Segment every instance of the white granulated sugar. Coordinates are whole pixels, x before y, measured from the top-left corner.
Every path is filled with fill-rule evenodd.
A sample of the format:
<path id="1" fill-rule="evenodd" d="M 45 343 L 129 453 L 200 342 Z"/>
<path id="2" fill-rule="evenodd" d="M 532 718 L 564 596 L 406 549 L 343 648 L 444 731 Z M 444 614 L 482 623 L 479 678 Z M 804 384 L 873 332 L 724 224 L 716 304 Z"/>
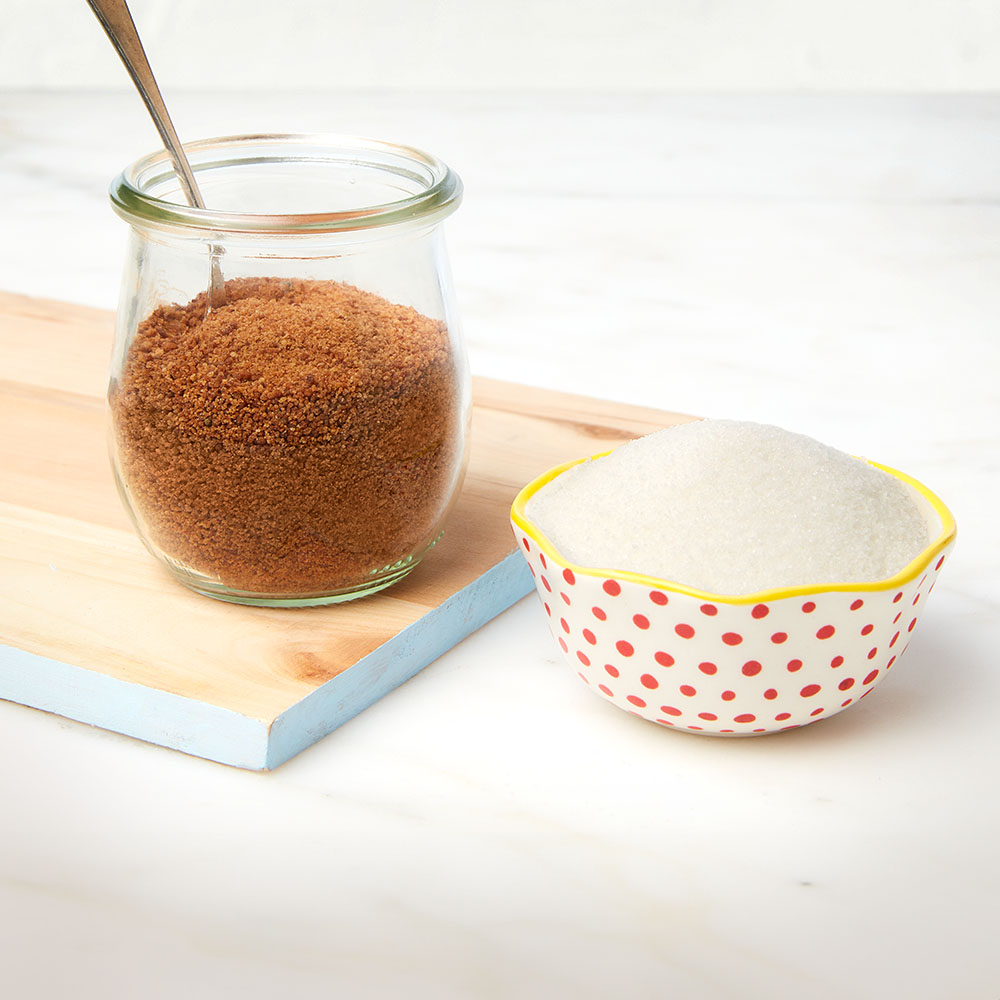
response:
<path id="1" fill-rule="evenodd" d="M 636 572 L 722 595 L 748 594 L 773 588 L 883 580 L 899 571 L 930 542 L 928 527 L 910 487 L 881 470 L 810 438 L 767 425 L 727 420 L 701 420 L 681 425 L 632 441 L 605 457 L 572 467 L 537 492 L 524 511 L 566 559 L 579 565 Z"/>

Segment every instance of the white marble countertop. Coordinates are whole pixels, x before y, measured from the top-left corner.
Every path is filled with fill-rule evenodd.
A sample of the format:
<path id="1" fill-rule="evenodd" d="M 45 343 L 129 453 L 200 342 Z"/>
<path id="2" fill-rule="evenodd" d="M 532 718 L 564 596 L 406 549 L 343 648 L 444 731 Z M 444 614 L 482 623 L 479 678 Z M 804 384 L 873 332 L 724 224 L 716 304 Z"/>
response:
<path id="1" fill-rule="evenodd" d="M 333 735 L 271 774 L 245 773 L 0 701 L 0 978 L 9 997 L 159 997 L 540 998 L 997 998 L 1000 994 L 1000 807 L 996 787 L 1000 758 L 1000 534 L 995 513 L 1000 439 L 1000 97 L 709 97 L 386 95 L 177 95 L 170 101 L 185 138 L 252 130 L 328 130 L 378 135 L 433 149 L 464 176 L 467 201 L 448 225 L 453 265 L 474 372 L 704 415 L 771 421 L 910 472 L 941 495 L 958 517 L 960 539 L 901 665 L 865 702 L 825 722 L 774 737 L 726 742 L 660 730 L 595 699 L 560 662 L 534 597 L 524 600 Z M 0 94 L 0 288 L 114 308 L 125 233 L 105 200 L 110 177 L 157 141 L 132 94 Z"/>

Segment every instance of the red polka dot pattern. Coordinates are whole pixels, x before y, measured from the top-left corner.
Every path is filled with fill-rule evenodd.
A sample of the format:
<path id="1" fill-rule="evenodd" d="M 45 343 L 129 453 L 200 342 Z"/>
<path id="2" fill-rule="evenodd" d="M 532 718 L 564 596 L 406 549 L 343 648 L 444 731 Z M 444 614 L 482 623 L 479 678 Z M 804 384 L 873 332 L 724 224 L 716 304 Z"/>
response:
<path id="1" fill-rule="evenodd" d="M 699 733 L 750 735 L 794 728 L 834 715 L 877 688 L 904 649 L 944 561 L 943 554 L 914 579 L 889 591 L 836 591 L 738 604 L 581 572 L 540 551 L 531 539 L 518 532 L 517 540 L 545 609 L 545 620 L 580 679 L 614 705 L 659 725 Z M 663 699 L 666 704 L 650 704 L 651 692 Z"/>

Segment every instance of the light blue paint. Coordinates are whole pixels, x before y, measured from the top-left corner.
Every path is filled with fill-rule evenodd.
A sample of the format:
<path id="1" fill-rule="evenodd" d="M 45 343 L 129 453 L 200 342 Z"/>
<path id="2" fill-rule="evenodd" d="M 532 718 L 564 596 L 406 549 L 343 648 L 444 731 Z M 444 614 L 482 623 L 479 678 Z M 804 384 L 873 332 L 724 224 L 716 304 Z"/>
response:
<path id="1" fill-rule="evenodd" d="M 424 668 L 442 654 L 534 588 L 527 564 L 516 551 L 490 570 L 344 672 L 336 676 L 280 715 L 271 725 L 230 710 L 119 679 L 8 646 L 0 646 L 0 698 L 8 700 L 232 766 L 254 770 L 274 768 L 337 728 Z"/>
<path id="2" fill-rule="evenodd" d="M 260 769 L 266 766 L 267 723 L 226 709 L 116 678 L 9 646 L 0 646 L 0 697 L 143 740 L 242 768 Z"/>

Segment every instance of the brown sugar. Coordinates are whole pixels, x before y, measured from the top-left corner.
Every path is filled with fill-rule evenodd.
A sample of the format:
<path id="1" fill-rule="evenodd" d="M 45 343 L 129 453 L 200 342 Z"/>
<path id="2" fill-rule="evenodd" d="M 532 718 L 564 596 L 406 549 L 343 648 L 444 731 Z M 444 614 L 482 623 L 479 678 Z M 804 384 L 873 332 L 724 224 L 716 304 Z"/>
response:
<path id="1" fill-rule="evenodd" d="M 238 592 L 286 596 L 324 594 L 351 588 L 432 543 L 461 474 L 464 427 L 456 365 L 445 324 L 350 285 L 332 282 L 254 278 L 227 281 L 225 305 L 208 311 L 204 293 L 185 305 L 161 305 L 140 325 L 109 395 L 120 478 L 143 534 L 175 564 Z"/>

